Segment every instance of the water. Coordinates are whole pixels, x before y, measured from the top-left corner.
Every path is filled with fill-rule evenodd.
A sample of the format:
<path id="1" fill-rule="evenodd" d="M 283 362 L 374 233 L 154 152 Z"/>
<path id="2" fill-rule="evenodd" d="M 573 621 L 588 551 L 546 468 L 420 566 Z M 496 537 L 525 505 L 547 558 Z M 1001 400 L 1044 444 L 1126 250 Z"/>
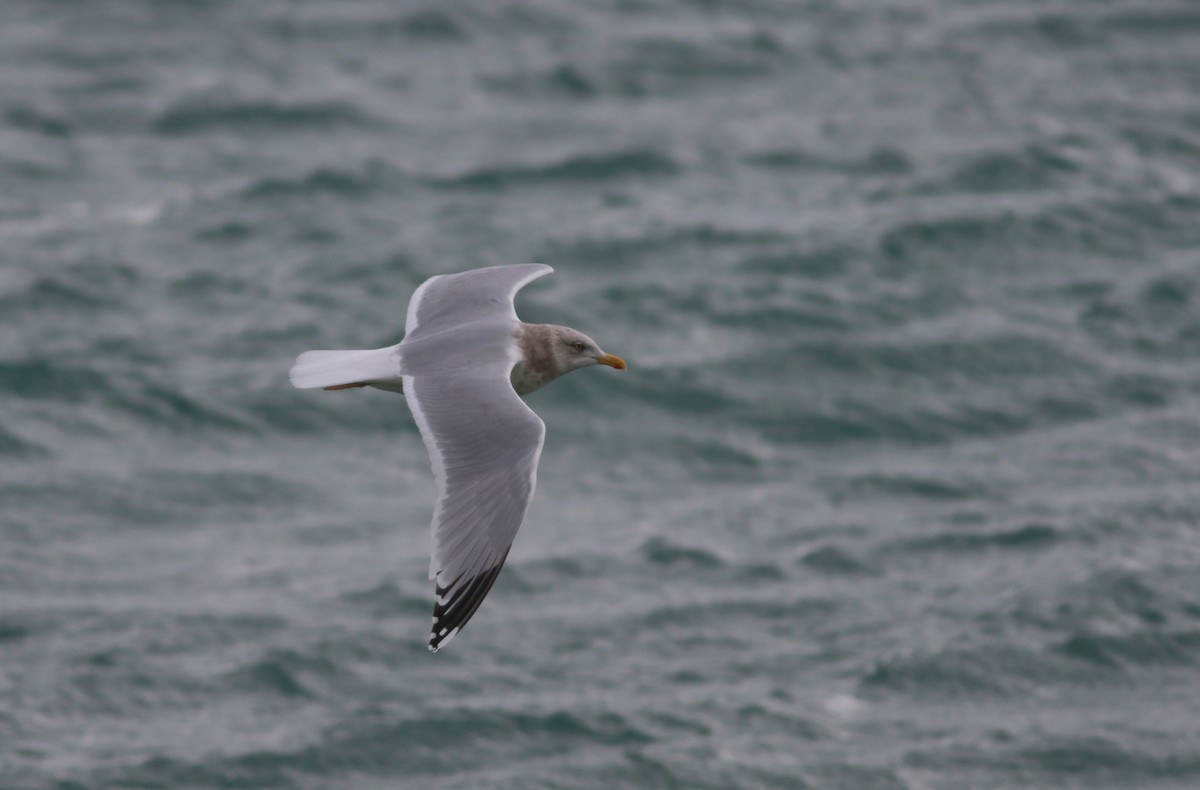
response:
<path id="1" fill-rule="evenodd" d="M 342 2 L 13 2 L 0 6 L 0 788 L 558 788 L 1193 788 L 1200 782 L 1200 376 L 1200 58 L 1200 11 L 1191 2 L 793 2 L 789 0 Z M 576 373 L 529 399 L 549 427 L 536 500 L 498 584 L 463 635 L 437 656 L 424 649 L 433 595 L 426 573 L 433 486 L 425 452 L 401 398 L 384 392 L 294 392 L 285 377 L 294 354 L 309 348 L 370 347 L 398 341 L 410 292 L 431 274 L 529 260 L 557 267 L 519 297 L 524 319 L 575 325 L 631 364 Z"/>

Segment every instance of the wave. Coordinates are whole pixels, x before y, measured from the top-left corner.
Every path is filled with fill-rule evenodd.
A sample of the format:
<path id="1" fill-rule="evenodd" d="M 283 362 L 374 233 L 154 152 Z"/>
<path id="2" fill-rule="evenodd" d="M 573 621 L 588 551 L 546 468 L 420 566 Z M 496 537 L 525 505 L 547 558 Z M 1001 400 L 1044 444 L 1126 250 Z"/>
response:
<path id="1" fill-rule="evenodd" d="M 1200 619 L 1200 602 L 1186 574 L 1163 572 L 1154 573 L 1112 569 L 1098 571 L 1082 581 L 1066 586 L 1050 595 L 1031 596 L 1022 600 L 1009 614 L 1015 622 L 1059 633 L 1137 633 L 1148 627 L 1184 632 L 1192 629 Z"/>
<path id="2" fill-rule="evenodd" d="M 1186 36 L 1200 31 L 1200 14 L 1190 7 L 1156 9 L 1122 10 L 1102 17 L 1103 27 L 1117 32 L 1150 35 L 1175 36 Z"/>
<path id="3" fill-rule="evenodd" d="M 47 457 L 51 455 L 50 451 L 43 446 L 9 431 L 0 424 L 0 456 L 24 459 Z"/>
<path id="4" fill-rule="evenodd" d="M 914 168 L 909 158 L 901 149 L 886 146 L 877 148 L 860 158 L 848 158 L 814 153 L 798 148 L 771 149 L 742 155 L 742 161 L 753 166 L 773 170 L 798 170 L 835 172 L 856 176 L 879 176 L 908 174 Z"/>
<path id="5" fill-rule="evenodd" d="M 76 476 L 62 482 L 30 483 L 11 483 L 0 485 L 0 492 L 15 511 L 30 517 L 42 517 L 51 512 L 63 535 L 98 521 L 106 525 L 108 530 L 119 531 L 135 528 L 157 529 L 169 524 L 194 523 L 198 511 L 213 507 L 212 500 L 200 501 L 198 494 L 193 494 L 194 500 L 189 503 L 175 503 L 166 494 L 172 487 L 168 484 L 162 492 L 157 484 L 150 482 L 137 487 L 122 485 L 107 477 L 96 475 L 86 477 Z"/>
<path id="6" fill-rule="evenodd" d="M 484 88 L 494 92 L 526 98 L 565 98 L 573 100 L 588 100 L 604 97 L 640 100 L 655 96 L 666 96 L 692 90 L 711 89 L 715 84 L 756 80 L 771 76 L 797 59 L 782 38 L 764 27 L 742 34 L 721 34 L 699 38 L 689 38 L 676 35 L 647 35 L 616 41 L 600 59 L 567 58 L 537 71 L 525 70 L 488 75 L 482 78 Z"/>
<path id="7" fill-rule="evenodd" d="M 0 618 L 0 643 L 12 643 L 19 642 L 51 629 L 51 626 L 39 618 L 14 614 L 7 614 Z"/>
<path id="8" fill-rule="evenodd" d="M 728 252 L 735 254 L 747 248 L 758 249 L 772 245 L 793 244 L 794 240 L 787 233 L 771 228 L 741 228 L 711 223 L 699 223 L 690 225 L 653 226 L 640 228 L 625 234 L 578 235 L 571 238 L 550 240 L 535 257 L 541 260 L 569 260 L 581 263 L 632 269 L 642 266 L 653 268 L 662 265 L 657 257 L 665 253 L 675 256 L 688 256 L 694 252 L 708 257 Z"/>
<path id="9" fill-rule="evenodd" d="M 853 477 L 838 481 L 831 494 L 839 500 L 879 497 L 889 499 L 913 498 L 946 501 L 962 501 L 987 496 L 990 490 L 979 481 L 963 480 L 947 476 L 929 477 L 906 474 L 872 474 Z"/>
<path id="10" fill-rule="evenodd" d="M 259 639 L 282 628 L 282 620 L 265 615 L 182 616 L 149 610 L 108 612 L 89 610 L 66 612 L 60 609 L 50 613 L 38 612 L 20 615 L 11 638 L 19 640 L 32 639 L 85 627 L 93 639 L 78 643 L 64 666 L 70 667 L 58 683 L 46 688 L 43 703 L 59 715 L 92 717 L 138 718 L 148 711 L 155 713 L 194 711 L 211 703 L 217 695 L 242 693 L 241 681 L 209 677 L 178 658 L 252 639 Z M 131 623 L 136 623 L 137 639 L 130 641 Z M 26 620 L 38 623 L 34 628 L 21 627 Z"/>
<path id="11" fill-rule="evenodd" d="M 772 623 L 772 632 L 808 629 L 814 621 L 827 619 L 843 609 L 843 601 L 830 598 L 801 598 L 788 601 L 765 599 L 720 599 L 658 607 L 638 616 L 636 629 L 645 639 L 657 642 L 667 634 L 685 630 L 688 637 L 699 636 L 719 637 L 732 641 L 742 638 L 741 626 L 757 631 Z M 722 623 L 730 624 L 716 632 L 707 631 L 713 624 Z"/>
<path id="12" fill-rule="evenodd" d="M 252 224 L 239 220 L 229 220 L 204 227 L 196 231 L 193 237 L 200 241 L 224 244 L 232 244 L 246 241 L 258 235 L 260 231 Z"/>
<path id="13" fill-rule="evenodd" d="M 1165 124 L 1155 125 L 1145 122 L 1130 125 L 1121 130 L 1121 136 L 1131 144 L 1139 154 L 1147 157 L 1168 159 L 1193 168 L 1200 164 L 1200 141 L 1192 128 L 1172 128 Z"/>
<path id="14" fill-rule="evenodd" d="M 574 100 L 590 100 L 602 95 L 601 82 L 584 68 L 566 62 L 539 72 L 486 76 L 481 79 L 483 86 L 491 92 L 526 98 L 562 98 Z"/>
<path id="15" fill-rule="evenodd" d="M 982 193 L 1049 189 L 1060 184 L 1064 175 L 1079 172 L 1081 168 L 1073 160 L 1042 146 L 1028 146 L 1016 152 L 1000 151 L 974 155 L 965 162 L 957 166 L 941 187 L 929 187 L 931 191 Z"/>
<path id="16" fill-rule="evenodd" d="M 1190 666 L 1200 663 L 1200 630 L 1174 631 L 1145 629 L 1119 635 L 1089 632 L 1076 633 L 1063 641 L 1056 648 L 1062 655 L 1100 666 L 1107 667 L 1140 666 L 1152 667 L 1177 665 Z"/>
<path id="17" fill-rule="evenodd" d="M 16 397 L 43 400 L 83 401 L 94 395 L 115 395 L 115 390 L 104 375 L 98 371 L 78 364 L 54 363 L 47 359 L 34 357 L 0 362 L 0 391 Z"/>
<path id="18" fill-rule="evenodd" d="M 1195 358 L 1200 352 L 1200 320 L 1196 319 L 1194 306 L 1200 296 L 1200 279 L 1189 272 L 1172 272 L 1149 279 L 1135 288 L 1110 288 L 1084 299 L 1077 314 L 1078 326 L 1092 339 L 1107 350 L 1144 358 L 1149 356 L 1170 362 Z M 1114 381 L 1115 387 L 1133 392 L 1151 390 L 1163 395 L 1178 389 L 1178 385 L 1160 375 L 1137 374 L 1124 376 Z"/>
<path id="19" fill-rule="evenodd" d="M 160 135 L 183 136 L 204 133 L 214 130 L 227 130 L 242 133 L 293 133 L 307 131 L 327 131 L 341 127 L 371 129 L 386 126 L 384 122 L 345 102 L 302 102 L 282 103 L 267 99 L 241 100 L 201 97 L 178 102 L 160 114 L 152 123 L 152 129 Z"/>
<path id="20" fill-rule="evenodd" d="M 997 256 L 1011 257 L 1013 247 L 1058 248 L 1063 251 L 1077 250 L 1082 246 L 1095 247 L 1096 243 L 1081 228 L 1081 223 L 1068 216 L 1051 213 L 1025 217 L 1012 213 L 1004 213 L 993 216 L 961 216 L 905 222 L 883 233 L 879 243 L 882 256 L 889 261 L 911 263 L 952 260 L 956 264 L 965 259 L 977 266 L 985 263 L 998 263 Z"/>
<path id="21" fill-rule="evenodd" d="M 1036 523 L 1020 526 L 1012 529 L 983 532 L 943 532 L 917 538 L 906 539 L 893 544 L 888 548 L 913 553 L 938 552 L 967 553 L 1006 549 L 1012 550 L 1043 549 L 1059 544 L 1064 537 L 1058 529 L 1049 525 Z"/>
<path id="22" fill-rule="evenodd" d="M 170 656 L 191 655 L 203 650 L 233 646 L 270 638 L 286 631 L 294 624 L 277 614 L 249 610 L 222 614 L 162 612 L 152 610 L 140 613 L 139 624 L 144 641 L 137 646 L 152 656 Z M 97 628 L 119 634 L 129 627 L 129 613 L 118 610 L 101 615 Z"/>
<path id="23" fill-rule="evenodd" d="M 182 471 L 157 470 L 144 475 L 140 483 L 156 496 L 177 506 L 200 508 L 218 503 L 220 507 L 254 507 L 271 508 L 302 503 L 313 496 L 306 487 L 271 474 L 241 470 L 223 470 L 203 472 L 194 470 Z"/>
<path id="24" fill-rule="evenodd" d="M 296 777 L 332 778 L 350 775 L 388 777 L 437 776 L 482 770 L 494 759 L 536 761 L 583 745 L 616 748 L 640 748 L 652 743 L 654 738 L 615 713 L 603 711 L 573 711 L 525 712 L 497 709 L 459 709 L 428 712 L 400 721 L 368 708 L 326 729 L 314 743 L 287 750 L 250 751 L 230 756 L 213 756 L 198 763 L 163 757 L 152 758 L 131 769 L 105 775 L 114 784 L 148 784 L 173 787 L 196 786 L 293 787 Z"/>
<path id="25" fill-rule="evenodd" d="M 108 433 L 115 424 L 113 418 L 119 417 L 139 423 L 181 432 L 212 429 L 253 433 L 255 425 L 223 401 L 219 406 L 209 398 L 198 397 L 177 386 L 167 383 L 168 379 L 147 380 L 142 376 L 121 375 L 122 365 L 110 370 L 102 370 L 73 358 L 52 361 L 43 357 L 0 361 L 0 392 L 37 403 L 40 408 L 53 408 L 48 404 L 66 404 L 74 408 L 82 404 L 100 404 L 111 412 L 103 423 L 92 421 L 87 423 L 99 436 Z M 104 350 L 110 355 L 120 351 L 138 353 L 140 347 L 125 349 L 115 346 Z"/>
<path id="26" fill-rule="evenodd" d="M 19 292 L 0 294 L 0 310 L 9 315 L 20 313 L 34 313 L 42 311 L 90 311 L 112 306 L 118 302 L 103 293 L 97 292 L 95 288 L 58 277 L 43 276 L 37 278 Z"/>
<path id="27" fill-rule="evenodd" d="M 168 287 L 171 296 L 200 310 L 205 310 L 222 299 L 230 299 L 245 296 L 261 288 L 251 280 L 246 278 L 208 271 L 197 271 L 186 275 L 170 283 Z"/>
<path id="28" fill-rule="evenodd" d="M 813 280 L 823 280 L 832 279 L 845 274 L 850 265 L 862 258 L 862 253 L 846 245 L 832 245 L 812 248 L 790 248 L 778 252 L 766 251 L 749 255 L 738 262 L 738 268 L 748 274 L 763 275 L 790 275 Z"/>
<path id="29" fill-rule="evenodd" d="M 710 89 L 715 84 L 727 81 L 748 81 L 767 77 L 795 60 L 780 38 L 766 30 L 759 30 L 746 35 L 735 36 L 729 35 L 701 41 L 669 36 L 649 36 L 625 43 L 618 54 L 604 65 L 605 81 L 617 95 L 634 98 L 669 95 L 696 88 Z"/>
<path id="30" fill-rule="evenodd" d="M 533 164 L 485 166 L 458 175 L 427 179 L 430 185 L 442 188 L 463 188 L 496 190 L 531 185 L 604 181 L 631 178 L 657 178 L 675 176 L 683 169 L 674 159 L 660 152 L 649 149 L 631 149 L 601 154 L 579 154 L 555 161 Z"/>
<path id="31" fill-rule="evenodd" d="M 611 559 L 602 555 L 573 554 L 515 563 L 511 561 L 505 568 L 505 587 L 514 591 L 528 593 L 562 590 L 566 585 L 583 580 L 605 579 L 612 570 Z"/>
<path id="32" fill-rule="evenodd" d="M 1023 697 L 1035 688 L 1047 685 L 1077 684 L 1086 686 L 1102 682 L 1119 682 L 1120 678 L 1107 668 L 1097 666 L 1082 672 L 1079 664 L 1053 652 L 1032 650 L 1007 643 L 968 649 L 948 649 L 891 657 L 878 661 L 858 682 L 858 693 L 868 699 L 886 695 L 897 695 L 924 700 L 948 700 Z"/>
<path id="33" fill-rule="evenodd" d="M 972 269 L 983 271 L 991 267 L 1000 274 L 1026 270 L 1034 262 L 1060 262 L 1064 256 L 1094 256 L 1123 260 L 1132 256 L 1142 258 L 1155 249 L 1186 249 L 1200 243 L 1200 227 L 1193 220 L 1200 207 L 1200 198 L 1186 195 L 1155 195 L 1144 198 L 1054 204 L 1026 213 L 1009 210 L 901 222 L 884 232 L 879 239 L 879 249 L 884 265 L 924 266 L 949 265 L 960 271 L 966 261 Z"/>
<path id="34" fill-rule="evenodd" d="M 805 554 L 799 561 L 804 567 L 833 575 L 856 576 L 874 576 L 882 574 L 879 568 L 856 557 L 846 549 L 833 545 L 825 545 L 817 548 Z"/>
<path id="35" fill-rule="evenodd" d="M 315 696 L 282 662 L 274 660 L 265 660 L 229 673 L 226 677 L 226 683 L 230 688 L 244 693 L 257 694 L 265 693 L 288 698 L 311 698 Z"/>
<path id="36" fill-rule="evenodd" d="M 269 27 L 274 34 L 291 44 L 298 32 L 316 41 L 352 41 L 358 50 L 364 47 L 382 49 L 403 43 L 427 47 L 456 46 L 497 35 L 507 42 L 518 36 L 560 36 L 573 32 L 577 26 L 574 16 L 560 13 L 557 9 L 531 4 L 504 6 L 476 4 L 470 8 L 454 9 L 430 5 L 412 10 L 391 6 L 379 6 L 377 12 L 369 6 L 350 12 L 315 12 L 273 23 Z"/>
<path id="37" fill-rule="evenodd" d="M 296 700 L 316 699 L 328 683 L 342 677 L 346 672 L 338 663 L 319 653 L 313 654 L 290 649 L 271 648 L 262 657 L 223 674 L 219 680 L 220 692 L 228 694 L 254 694 Z"/>
<path id="38" fill-rule="evenodd" d="M 718 555 L 703 548 L 687 546 L 670 542 L 663 538 L 656 537 L 644 542 L 640 551 L 645 560 L 653 565 L 666 566 L 684 566 L 695 568 L 713 569 L 722 567 L 726 564 Z"/>
<path id="39" fill-rule="evenodd" d="M 961 745 L 912 752 L 905 757 L 905 764 L 918 770 L 935 771 L 939 776 L 953 775 L 955 769 L 967 771 L 963 781 L 969 785 L 978 784 L 981 769 L 996 773 L 999 783 L 1009 783 L 1014 776 L 1021 777 L 1018 786 L 1029 786 L 1043 776 L 1046 782 L 1038 786 L 1101 786 L 1144 787 L 1163 782 L 1165 787 L 1186 787 L 1195 783 L 1191 779 L 1200 773 L 1200 761 L 1191 749 L 1175 753 L 1138 747 L 1128 748 L 1112 738 L 1092 734 L 1072 735 L 1037 733 L 1030 744 L 1011 744 L 1015 736 L 1003 729 L 990 745 Z"/>
<path id="40" fill-rule="evenodd" d="M 386 618 L 428 614 L 432 609 L 432 600 L 427 594 L 419 597 L 403 593 L 395 583 L 385 581 L 367 589 L 351 591 L 338 596 L 338 602 L 360 612 L 364 611 L 376 618 Z"/>
<path id="41" fill-rule="evenodd" d="M 156 383 L 144 383 L 131 391 L 124 389 L 109 401 L 116 409 L 141 422 L 157 425 L 179 431 L 214 428 L 240 432 L 253 432 L 253 426 L 241 416 L 210 404 L 179 389 Z"/>
<path id="42" fill-rule="evenodd" d="M 680 460 L 686 468 L 686 474 L 691 480 L 698 481 L 708 480 L 729 482 L 755 480 L 768 471 L 768 464 L 760 455 L 740 448 L 725 439 L 676 436 L 662 439 L 657 443 L 655 449 L 657 453 Z"/>
<path id="43" fill-rule="evenodd" d="M 429 8 L 407 14 L 394 23 L 394 27 L 402 34 L 413 39 L 437 42 L 466 42 L 470 37 L 468 30 L 455 13 L 443 9 Z"/>
<path id="44" fill-rule="evenodd" d="M 937 445 L 967 439 L 1019 434 L 1038 428 L 1067 425 L 1099 418 L 1095 405 L 1084 399 L 1045 399 L 1000 405 L 959 403 L 921 404 L 872 403 L 847 398 L 825 406 L 781 408 L 773 405 L 752 410 L 740 409 L 733 419 L 759 433 L 767 440 L 787 444 L 834 446 L 864 442 L 891 442 L 903 445 Z"/>
<path id="45" fill-rule="evenodd" d="M 775 442 L 823 445 L 873 440 L 928 444 L 1023 433 L 1035 429 L 1073 426 L 1126 414 L 1167 408 L 1187 391 L 1180 375 L 1127 373 L 1111 364 L 1105 350 L 1071 339 L 1006 331 L 975 336 L 963 332 L 952 338 L 904 338 L 904 333 L 820 336 L 811 326 L 807 337 L 782 348 L 769 343 L 732 353 L 722 362 L 723 378 L 651 370 L 630 386 L 641 401 L 672 405 L 668 382 L 682 378 L 681 392 L 696 389 L 700 402 L 712 401 L 736 422 Z M 1157 338 L 1163 348 L 1190 354 L 1200 336 L 1187 309 L 1177 310 L 1178 334 L 1159 331 Z M 807 375 L 785 386 L 783 380 L 766 379 L 761 372 L 783 361 Z M 753 400 L 727 384 L 748 379 L 761 383 Z M 894 395 L 900 387 L 907 396 L 899 401 Z M 1158 310 L 1158 322 L 1171 316 Z M 1098 336 L 1104 327 L 1091 329 Z"/>
<path id="46" fill-rule="evenodd" d="M 0 294 L 0 323 L 10 316 L 20 319 L 53 313 L 69 318 L 73 318 L 123 306 L 131 291 L 144 281 L 142 275 L 134 266 L 122 261 L 85 257 L 55 265 L 55 273 L 40 275 L 28 281 L 18 277 L 16 284 Z"/>
<path id="47" fill-rule="evenodd" d="M 300 199 L 325 195 L 345 199 L 362 200 L 381 192 L 393 192 L 403 188 L 408 182 L 409 178 L 389 164 L 380 160 L 371 160 L 356 171 L 330 167 L 321 167 L 299 177 L 271 177 L 259 179 L 241 189 L 240 196 L 248 200 L 286 199 Z"/>
<path id="48" fill-rule="evenodd" d="M 70 138 L 74 133 L 74 127 L 67 119 L 55 114 L 49 113 L 30 105 L 22 104 L 10 105 L 4 112 L 3 117 L 4 123 L 11 128 L 51 138 Z"/>

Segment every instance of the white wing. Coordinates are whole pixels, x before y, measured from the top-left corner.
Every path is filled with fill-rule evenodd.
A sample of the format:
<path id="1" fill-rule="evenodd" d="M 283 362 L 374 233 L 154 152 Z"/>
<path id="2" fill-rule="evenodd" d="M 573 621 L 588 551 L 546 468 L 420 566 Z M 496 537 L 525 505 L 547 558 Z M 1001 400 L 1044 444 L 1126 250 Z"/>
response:
<path id="1" fill-rule="evenodd" d="M 435 276 L 426 281 L 415 291 L 408 308 L 405 332 L 408 338 L 418 332 L 431 333 L 457 326 L 468 320 L 485 319 L 499 319 L 518 320 L 512 300 L 519 289 L 533 280 L 554 272 L 551 267 L 543 264 L 517 264 L 479 269 L 456 274 Z"/>
<path id="2" fill-rule="evenodd" d="M 434 278 L 419 288 L 410 307 L 406 337 L 400 348 L 405 395 L 430 455 L 439 493 L 433 516 L 431 577 L 435 580 L 436 599 L 429 648 L 435 651 L 455 636 L 472 616 L 496 580 L 532 498 L 546 427 L 511 388 L 510 373 L 518 357 L 515 334 L 518 324 L 511 298 L 523 284 L 552 271 L 546 266 L 528 265 L 502 267 Z"/>

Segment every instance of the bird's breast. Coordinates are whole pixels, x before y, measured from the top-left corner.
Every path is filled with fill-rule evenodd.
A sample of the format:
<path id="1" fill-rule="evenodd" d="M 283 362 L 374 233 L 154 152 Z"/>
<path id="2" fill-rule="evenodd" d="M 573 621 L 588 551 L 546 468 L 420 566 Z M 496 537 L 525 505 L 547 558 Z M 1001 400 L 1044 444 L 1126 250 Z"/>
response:
<path id="1" fill-rule="evenodd" d="M 522 360 L 517 362 L 512 369 L 510 376 L 510 380 L 515 391 L 522 396 L 526 395 L 544 386 L 549 380 L 540 375 Z"/>

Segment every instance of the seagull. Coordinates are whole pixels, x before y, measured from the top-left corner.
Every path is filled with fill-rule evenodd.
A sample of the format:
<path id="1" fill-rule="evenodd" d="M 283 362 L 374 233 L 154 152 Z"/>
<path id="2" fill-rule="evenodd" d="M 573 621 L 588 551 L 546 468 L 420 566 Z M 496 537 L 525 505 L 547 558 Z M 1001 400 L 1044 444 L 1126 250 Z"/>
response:
<path id="1" fill-rule="evenodd" d="M 546 428 L 543 422 L 521 398 L 571 371 L 600 364 L 624 371 L 625 360 L 601 350 L 595 341 L 577 330 L 557 325 L 523 323 L 517 317 L 513 301 L 521 287 L 554 271 L 541 263 L 491 267 L 432 277 L 416 288 L 408 307 L 403 341 L 384 348 L 364 350 L 317 350 L 300 353 L 288 376 L 295 388 L 335 390 L 368 387 L 404 394 L 430 457 L 438 495 L 433 514 L 430 577 L 435 583 L 435 603 L 428 649 L 436 653 L 463 629 L 495 582 L 532 500 Z"/>

